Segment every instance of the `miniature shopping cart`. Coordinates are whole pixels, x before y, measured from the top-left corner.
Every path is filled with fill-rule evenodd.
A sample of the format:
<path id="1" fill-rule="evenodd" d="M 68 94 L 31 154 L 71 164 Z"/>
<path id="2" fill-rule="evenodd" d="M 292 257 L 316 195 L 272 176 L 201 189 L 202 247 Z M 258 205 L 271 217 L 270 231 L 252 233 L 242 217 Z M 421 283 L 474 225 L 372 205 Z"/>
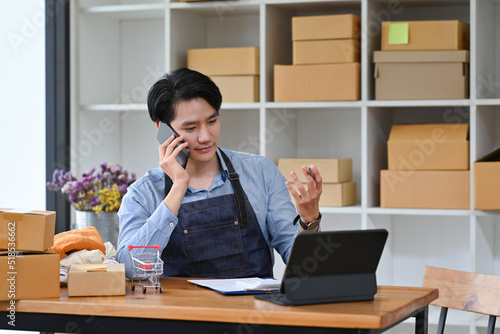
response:
<path id="1" fill-rule="evenodd" d="M 162 293 L 162 287 L 158 278 L 163 274 L 163 262 L 160 257 L 160 249 L 159 245 L 153 246 L 130 246 L 129 244 L 128 249 L 131 257 L 133 268 L 133 276 L 131 280 L 131 290 L 134 291 L 136 285 L 141 286 L 144 294 L 145 294 L 148 287 L 153 287 L 161 293 Z M 135 248 L 147 248 L 147 250 L 142 253 L 134 255 L 132 251 Z M 146 284 L 148 279 L 152 284 Z M 149 249 L 153 249 L 157 251 L 149 251 Z M 138 280 L 137 282 L 133 281 L 136 279 Z"/>

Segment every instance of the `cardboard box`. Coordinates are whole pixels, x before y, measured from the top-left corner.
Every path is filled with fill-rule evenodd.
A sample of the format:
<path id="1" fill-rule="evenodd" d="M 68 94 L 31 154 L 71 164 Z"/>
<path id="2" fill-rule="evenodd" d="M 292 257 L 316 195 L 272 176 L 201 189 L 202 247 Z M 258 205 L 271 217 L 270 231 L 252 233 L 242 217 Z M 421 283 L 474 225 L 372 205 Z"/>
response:
<path id="1" fill-rule="evenodd" d="M 437 209 L 469 209 L 470 175 L 469 171 L 399 171 L 381 170 L 380 177 L 380 206 L 383 208 L 414 208 Z"/>
<path id="2" fill-rule="evenodd" d="M 478 160 L 474 164 L 474 187 L 475 209 L 480 210 L 500 210 L 500 148 L 498 148 Z"/>
<path id="3" fill-rule="evenodd" d="M 43 298 L 59 298 L 60 290 L 60 258 L 59 254 L 54 252 L 36 253 L 19 253 L 8 251 L 0 253 L 0 300 L 38 299 Z"/>
<path id="4" fill-rule="evenodd" d="M 223 98 L 223 102 L 228 103 L 251 102 L 259 102 L 259 76 L 211 76 L 211 78 L 217 86 L 218 86 Z"/>
<path id="5" fill-rule="evenodd" d="M 375 100 L 441 99 L 463 99 L 468 97 L 469 87 L 469 51 L 374 51 Z"/>
<path id="6" fill-rule="evenodd" d="M 13 248 L 8 245 L 14 241 L 16 251 L 44 251 L 51 247 L 54 241 L 56 212 L 50 211 L 25 210 L 0 208 L 0 249 L 6 249 Z"/>
<path id="7" fill-rule="evenodd" d="M 348 206 L 355 205 L 357 201 L 357 186 L 356 182 L 345 182 L 341 183 L 322 183 L 322 194 L 319 203 L 320 207 L 335 207 Z M 292 201 L 295 205 L 295 199 L 292 197 Z M 307 184 L 303 183 L 305 186 L 307 189 Z"/>
<path id="8" fill-rule="evenodd" d="M 360 17 L 353 14 L 342 14 L 340 15 L 324 15 L 312 16 L 292 17 L 292 40 L 295 41 L 311 40 L 334 39 L 359 39 L 361 30 L 360 25 Z"/>
<path id="9" fill-rule="evenodd" d="M 382 33 L 381 50 L 386 51 L 432 50 L 465 50 L 469 49 L 469 25 L 456 20 L 448 21 L 410 21 L 382 22 Z"/>
<path id="10" fill-rule="evenodd" d="M 102 296 L 125 295 L 125 267 L 123 263 L 111 263 L 109 264 L 98 265 L 92 264 L 77 264 L 71 266 L 68 272 L 68 296 Z"/>
<path id="11" fill-rule="evenodd" d="M 333 207 L 348 206 L 355 205 L 357 201 L 357 186 L 356 182 L 345 182 L 341 183 L 322 183 L 322 194 L 320 200 L 319 205 L 323 207 Z"/>
<path id="12" fill-rule="evenodd" d="M 327 40 L 305 41 L 297 41 L 293 42 L 293 65 L 315 64 L 342 63 L 360 62 L 360 41 L 353 39 L 343 39 L 339 40 Z"/>
<path id="13" fill-rule="evenodd" d="M 388 141 L 388 169 L 393 170 L 469 170 L 469 155 L 468 124 L 412 124 L 410 125 L 396 125 L 392 126 L 390 135 Z"/>
<path id="14" fill-rule="evenodd" d="M 259 48 L 255 47 L 238 47 L 236 48 L 215 48 L 189 49 L 187 52 L 187 62 L 188 68 L 198 71 L 206 75 L 211 76 L 240 75 L 259 75 Z"/>
<path id="15" fill-rule="evenodd" d="M 337 183 L 351 181 L 352 179 L 352 159 L 308 159 L 306 158 L 302 159 L 298 158 L 284 159 L 278 159 L 277 166 L 288 181 L 292 181 L 290 177 L 290 172 L 295 171 L 300 182 L 306 182 L 306 179 L 301 170 L 301 166 L 308 166 L 312 164 L 317 167 L 322 177 L 323 183 Z"/>
<path id="16" fill-rule="evenodd" d="M 274 100 L 277 102 L 302 101 L 351 101 L 360 99 L 360 63 L 345 63 L 341 64 L 305 65 L 274 65 Z"/>

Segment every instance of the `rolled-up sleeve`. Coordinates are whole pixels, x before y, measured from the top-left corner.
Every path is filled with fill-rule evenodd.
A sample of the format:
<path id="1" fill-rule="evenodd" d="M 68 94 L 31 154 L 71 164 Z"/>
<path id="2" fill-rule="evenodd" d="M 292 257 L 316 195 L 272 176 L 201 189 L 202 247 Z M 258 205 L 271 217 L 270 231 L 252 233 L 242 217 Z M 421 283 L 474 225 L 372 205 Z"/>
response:
<path id="1" fill-rule="evenodd" d="M 292 225 L 293 220 L 296 215 L 296 211 L 295 207 L 291 201 L 289 192 L 285 185 L 286 180 L 277 167 L 272 162 L 268 162 L 266 169 L 266 180 L 268 196 L 267 213 L 267 228 L 271 237 L 270 241 L 273 248 L 277 250 L 285 263 L 287 263 L 294 237 L 298 232 L 298 225 Z"/>
<path id="2" fill-rule="evenodd" d="M 128 246 L 160 246 L 160 254 L 166 246 L 175 227 L 178 221 L 177 216 L 171 213 L 163 202 L 162 196 L 160 191 L 154 187 L 154 183 L 150 180 L 139 180 L 137 185 L 133 184 L 128 190 L 122 201 L 122 203 L 118 213 L 120 228 L 117 253 L 117 260 L 125 265 L 127 277 L 133 277 L 133 271 L 131 257 Z M 132 253 L 137 254 L 152 250 L 143 248 L 135 248 Z"/>

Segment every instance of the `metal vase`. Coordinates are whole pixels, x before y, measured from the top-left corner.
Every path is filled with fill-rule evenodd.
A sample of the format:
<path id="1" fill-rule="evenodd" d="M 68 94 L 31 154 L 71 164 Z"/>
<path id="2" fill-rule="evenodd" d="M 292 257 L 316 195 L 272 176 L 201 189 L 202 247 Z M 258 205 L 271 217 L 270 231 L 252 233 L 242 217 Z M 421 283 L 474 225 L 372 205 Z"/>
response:
<path id="1" fill-rule="evenodd" d="M 77 209 L 75 223 L 72 229 L 79 229 L 90 226 L 94 226 L 97 230 L 102 238 L 104 242 L 111 242 L 116 249 L 117 243 L 119 231 L 119 221 L 118 217 L 117 212 L 106 212 L 96 213 L 92 211 L 78 211 Z"/>

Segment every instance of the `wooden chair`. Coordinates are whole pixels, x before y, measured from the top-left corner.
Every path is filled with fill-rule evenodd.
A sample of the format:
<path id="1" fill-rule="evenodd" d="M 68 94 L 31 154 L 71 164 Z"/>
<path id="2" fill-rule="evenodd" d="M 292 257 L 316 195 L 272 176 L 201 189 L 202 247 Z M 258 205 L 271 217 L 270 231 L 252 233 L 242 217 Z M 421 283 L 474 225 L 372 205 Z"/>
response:
<path id="1" fill-rule="evenodd" d="M 487 334 L 494 334 L 496 317 L 500 315 L 500 276 L 496 276 L 453 270 L 439 268 L 427 266 L 426 269 L 423 282 L 423 287 L 439 288 L 439 298 L 431 304 L 441 306 L 441 311 L 438 326 L 437 334 L 443 334 L 446 318 L 448 308 L 472 312 L 489 315 L 488 329 Z"/>

